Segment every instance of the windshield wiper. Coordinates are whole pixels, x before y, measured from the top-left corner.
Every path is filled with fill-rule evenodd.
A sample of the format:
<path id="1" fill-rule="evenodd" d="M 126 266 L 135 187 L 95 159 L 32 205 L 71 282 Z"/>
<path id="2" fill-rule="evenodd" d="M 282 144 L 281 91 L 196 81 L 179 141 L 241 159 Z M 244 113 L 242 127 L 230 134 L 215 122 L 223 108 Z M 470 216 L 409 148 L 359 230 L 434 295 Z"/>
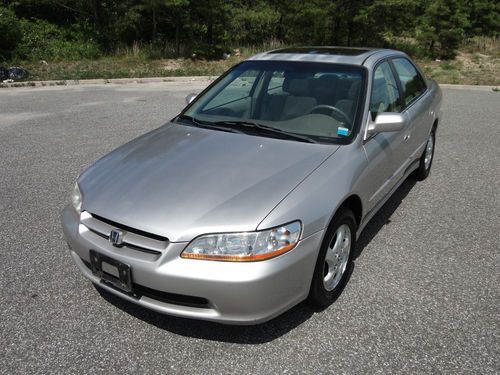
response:
<path id="1" fill-rule="evenodd" d="M 211 123 L 203 122 L 199 120 L 192 116 L 186 115 L 181 115 L 177 117 L 177 118 L 181 120 L 187 120 L 198 127 L 209 129 L 214 129 L 222 131 L 230 132 L 235 133 L 239 133 L 241 134 L 242 132 L 236 129 L 225 126 L 217 126 L 216 123 Z"/>
<path id="2" fill-rule="evenodd" d="M 266 125 L 255 122 L 250 121 L 236 120 L 230 121 L 220 121 L 214 122 L 215 125 L 230 126 L 237 126 L 246 128 L 257 129 L 261 130 L 265 132 L 279 135 L 285 138 L 297 140 L 302 142 L 313 143 L 318 143 L 318 142 L 309 137 L 286 131 Z"/>

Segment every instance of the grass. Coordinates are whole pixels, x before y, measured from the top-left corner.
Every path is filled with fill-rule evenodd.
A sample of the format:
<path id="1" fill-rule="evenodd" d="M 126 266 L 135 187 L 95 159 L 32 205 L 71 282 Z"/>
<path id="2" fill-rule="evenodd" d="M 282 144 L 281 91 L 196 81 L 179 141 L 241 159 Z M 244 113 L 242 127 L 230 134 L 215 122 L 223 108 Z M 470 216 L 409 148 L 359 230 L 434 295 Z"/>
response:
<path id="1" fill-rule="evenodd" d="M 227 60 L 217 61 L 206 61 L 186 59 L 168 59 L 148 60 L 141 57 L 127 56 L 122 57 L 106 57 L 95 60 L 65 61 L 47 63 L 43 62 L 27 62 L 19 64 L 30 72 L 29 80 L 73 80 L 103 78 L 101 79 L 122 78 L 165 77 L 182 76 L 219 75 L 239 60 L 232 58 Z"/>
<path id="2" fill-rule="evenodd" d="M 487 55 L 476 52 L 472 53 L 460 51 L 454 60 L 448 61 L 442 61 L 420 60 L 419 64 L 427 75 L 435 79 L 440 83 L 479 85 L 487 85 L 496 86 L 500 85 L 500 57 L 492 55 Z"/>
<path id="3" fill-rule="evenodd" d="M 265 45 L 247 47 L 227 59 L 211 61 L 188 59 L 148 59 L 139 51 L 135 50 L 129 53 L 120 53 L 115 56 L 105 57 L 95 60 L 44 62 L 46 61 L 18 62 L 14 63 L 30 71 L 29 81 L 50 80 L 64 80 L 128 78 L 191 76 L 218 76 L 233 65 L 258 52 L 281 47 L 281 42 L 271 41 Z M 477 37 L 466 40 L 454 60 L 444 61 L 425 59 L 417 59 L 417 63 L 422 67 L 426 74 L 441 83 L 483 85 L 500 86 L 500 42 L 498 38 L 491 38 Z"/>
<path id="4" fill-rule="evenodd" d="M 450 61 L 420 60 L 419 63 L 424 70 L 426 74 L 441 83 L 500 86 L 500 41 L 498 38 L 474 37 L 464 41 L 455 59 Z"/>

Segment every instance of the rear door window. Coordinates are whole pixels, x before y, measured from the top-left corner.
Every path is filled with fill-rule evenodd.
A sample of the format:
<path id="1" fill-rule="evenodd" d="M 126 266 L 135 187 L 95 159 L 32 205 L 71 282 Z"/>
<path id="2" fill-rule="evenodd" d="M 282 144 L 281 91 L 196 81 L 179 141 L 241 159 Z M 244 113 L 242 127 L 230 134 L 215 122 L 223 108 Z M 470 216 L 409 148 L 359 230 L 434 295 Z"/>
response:
<path id="1" fill-rule="evenodd" d="M 423 93 L 426 89 L 426 85 L 424 80 L 412 63 L 408 60 L 404 58 L 397 58 L 392 60 L 402 86 L 406 105 L 411 103 Z"/>

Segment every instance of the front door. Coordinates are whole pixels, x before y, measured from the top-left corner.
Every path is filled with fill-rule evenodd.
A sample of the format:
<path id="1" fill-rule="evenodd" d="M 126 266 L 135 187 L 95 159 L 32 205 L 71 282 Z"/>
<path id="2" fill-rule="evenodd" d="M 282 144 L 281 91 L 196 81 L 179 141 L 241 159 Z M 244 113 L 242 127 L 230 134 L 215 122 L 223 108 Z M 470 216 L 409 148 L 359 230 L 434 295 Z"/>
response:
<path id="1" fill-rule="evenodd" d="M 408 123 L 402 131 L 380 133 L 376 134 L 366 141 L 364 145 L 366 156 L 368 160 L 368 167 L 365 176 L 365 189 L 367 206 L 366 208 L 367 212 L 371 211 L 391 190 L 399 181 L 403 174 L 407 158 L 407 141 Z M 402 101 L 396 80 L 389 63 L 384 60 L 376 69 L 374 73 L 370 103 L 370 115 L 373 122 L 379 113 L 388 112 L 400 112 L 402 108 Z"/>

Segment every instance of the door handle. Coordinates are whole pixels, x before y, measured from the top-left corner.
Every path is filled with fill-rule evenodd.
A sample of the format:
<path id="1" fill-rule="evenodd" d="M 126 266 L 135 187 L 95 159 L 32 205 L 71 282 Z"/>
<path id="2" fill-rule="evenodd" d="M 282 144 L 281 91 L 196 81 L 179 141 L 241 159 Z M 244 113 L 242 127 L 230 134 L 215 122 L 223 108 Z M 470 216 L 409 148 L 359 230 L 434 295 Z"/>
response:
<path id="1" fill-rule="evenodd" d="M 404 137 L 404 141 L 408 141 L 409 140 L 411 135 L 409 134 L 405 134 Z"/>

